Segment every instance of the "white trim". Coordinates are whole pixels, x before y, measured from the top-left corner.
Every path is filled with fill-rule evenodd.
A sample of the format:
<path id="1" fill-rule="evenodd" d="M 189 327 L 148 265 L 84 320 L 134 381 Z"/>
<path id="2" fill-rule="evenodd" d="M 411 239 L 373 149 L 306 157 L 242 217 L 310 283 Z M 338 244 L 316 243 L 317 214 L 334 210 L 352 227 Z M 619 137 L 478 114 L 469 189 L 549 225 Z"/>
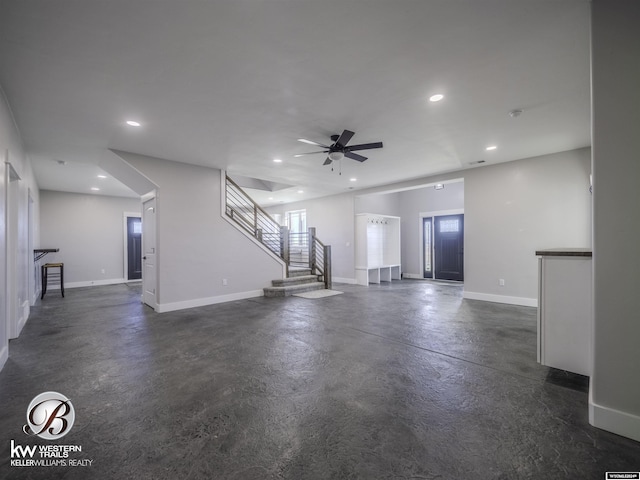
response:
<path id="1" fill-rule="evenodd" d="M 157 304 L 156 312 L 160 313 L 164 313 L 179 310 L 210 305 L 251 298 L 254 298 L 264 296 L 264 292 L 262 289 L 256 290 L 205 298 L 201 298 L 163 304 L 159 303 Z"/>
<path id="2" fill-rule="evenodd" d="M 25 300 L 22 305 L 22 316 L 18 319 L 17 330 L 17 336 L 19 336 L 30 315 L 30 304 L 28 300 Z"/>
<path id="3" fill-rule="evenodd" d="M 443 216 L 456 215 L 460 214 L 464 214 L 464 209 L 453 209 L 449 210 L 445 210 L 426 212 L 419 212 L 419 217 L 422 218 L 426 217 Z"/>
<path id="4" fill-rule="evenodd" d="M 490 302 L 507 304 L 531 307 L 538 307 L 538 302 L 537 298 L 516 297 L 475 292 L 464 291 L 463 298 L 467 299 L 487 301 Z"/>
<path id="5" fill-rule="evenodd" d="M 423 274 L 407 273 L 402 273 L 402 277 L 408 279 L 409 279 L 430 280 L 432 279 L 425 279 L 423 276 Z"/>
<path id="6" fill-rule="evenodd" d="M 589 423 L 593 426 L 640 442 L 640 416 L 596 404 L 593 400 L 593 382 L 590 382 L 589 401 Z"/>
<path id="7" fill-rule="evenodd" d="M 357 282 L 355 278 L 348 278 L 336 277 L 332 277 L 332 282 L 338 283 L 349 284 L 357 284 Z"/>
<path id="8" fill-rule="evenodd" d="M 68 289 L 87 287 L 94 286 L 98 286 L 118 284 L 125 283 L 132 283 L 127 280 L 123 278 L 118 278 L 114 279 L 108 279 L 96 280 L 84 281 L 68 283 L 65 282 L 65 290 Z M 47 292 L 55 290 L 60 290 L 60 285 L 52 285 L 49 287 L 47 287 Z"/>
<path id="9" fill-rule="evenodd" d="M 161 243 L 158 235 L 160 220 L 157 214 L 161 202 L 159 189 L 155 189 L 141 197 L 141 202 L 142 236 L 142 253 L 143 257 L 142 272 L 142 283 L 143 285 L 141 298 L 143 303 L 149 306 L 155 311 L 157 311 L 157 307 L 161 292 L 159 272 L 161 263 L 160 254 L 161 249 L 160 246 Z M 150 233 L 145 226 L 145 204 L 151 201 L 155 201 L 154 212 L 154 226 L 153 237 L 155 245 L 154 260 L 155 292 L 153 293 L 152 304 L 146 302 L 145 293 L 146 282 L 145 275 L 145 265 L 144 261 L 146 257 L 145 246 L 145 230 Z M 125 276 L 123 271 L 123 277 Z"/>
<path id="10" fill-rule="evenodd" d="M 5 344 L 0 351 L 0 371 L 2 370 L 5 364 L 8 359 L 8 344 Z"/>

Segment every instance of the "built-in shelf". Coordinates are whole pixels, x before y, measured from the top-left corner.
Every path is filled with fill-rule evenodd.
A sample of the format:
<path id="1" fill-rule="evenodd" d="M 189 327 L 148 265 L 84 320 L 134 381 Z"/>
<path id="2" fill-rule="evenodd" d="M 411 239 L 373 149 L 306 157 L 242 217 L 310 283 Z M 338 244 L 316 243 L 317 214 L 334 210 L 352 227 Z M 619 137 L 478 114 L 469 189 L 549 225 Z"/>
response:
<path id="1" fill-rule="evenodd" d="M 355 256 L 356 262 L 356 283 L 362 285 L 373 283 L 388 282 L 401 279 L 400 242 L 400 217 L 375 214 L 364 213 L 356 215 Z"/>

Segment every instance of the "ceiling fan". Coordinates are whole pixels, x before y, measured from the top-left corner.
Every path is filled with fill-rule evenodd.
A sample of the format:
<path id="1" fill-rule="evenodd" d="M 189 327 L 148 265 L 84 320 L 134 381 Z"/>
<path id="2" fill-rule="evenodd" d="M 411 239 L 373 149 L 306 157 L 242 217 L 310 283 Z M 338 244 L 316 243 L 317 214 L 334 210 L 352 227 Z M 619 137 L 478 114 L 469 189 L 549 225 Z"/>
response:
<path id="1" fill-rule="evenodd" d="M 294 155 L 294 157 L 298 157 L 321 153 L 328 153 L 328 156 L 322 165 L 329 165 L 334 161 L 338 161 L 345 157 L 361 162 L 364 162 L 368 158 L 352 152 L 358 150 L 381 148 L 383 147 L 382 142 L 378 142 L 348 146 L 347 144 L 353 136 L 354 132 L 348 130 L 344 130 L 341 135 L 333 135 L 330 137 L 333 143 L 331 146 L 301 138 L 297 141 L 321 147 L 325 150 Z"/>

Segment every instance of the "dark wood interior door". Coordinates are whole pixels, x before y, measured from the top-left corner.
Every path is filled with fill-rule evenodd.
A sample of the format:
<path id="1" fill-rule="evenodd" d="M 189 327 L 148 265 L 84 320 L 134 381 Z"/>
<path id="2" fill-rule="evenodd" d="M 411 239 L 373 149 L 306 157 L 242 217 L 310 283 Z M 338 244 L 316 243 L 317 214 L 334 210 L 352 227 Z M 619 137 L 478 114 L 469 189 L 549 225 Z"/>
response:
<path id="1" fill-rule="evenodd" d="M 464 244 L 464 214 L 434 217 L 435 269 L 435 278 L 440 279 L 447 280 L 464 281 L 464 276 L 463 268 L 464 260 L 463 256 Z"/>

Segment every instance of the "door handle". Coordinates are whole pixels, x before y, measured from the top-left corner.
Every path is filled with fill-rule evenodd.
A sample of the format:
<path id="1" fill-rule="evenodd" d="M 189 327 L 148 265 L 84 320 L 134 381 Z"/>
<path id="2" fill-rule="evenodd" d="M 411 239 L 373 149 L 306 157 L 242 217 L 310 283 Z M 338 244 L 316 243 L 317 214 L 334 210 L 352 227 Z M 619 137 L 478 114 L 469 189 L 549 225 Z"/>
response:
<path id="1" fill-rule="evenodd" d="M 148 258 L 145 256 L 143 256 L 143 260 L 146 260 Z"/>

